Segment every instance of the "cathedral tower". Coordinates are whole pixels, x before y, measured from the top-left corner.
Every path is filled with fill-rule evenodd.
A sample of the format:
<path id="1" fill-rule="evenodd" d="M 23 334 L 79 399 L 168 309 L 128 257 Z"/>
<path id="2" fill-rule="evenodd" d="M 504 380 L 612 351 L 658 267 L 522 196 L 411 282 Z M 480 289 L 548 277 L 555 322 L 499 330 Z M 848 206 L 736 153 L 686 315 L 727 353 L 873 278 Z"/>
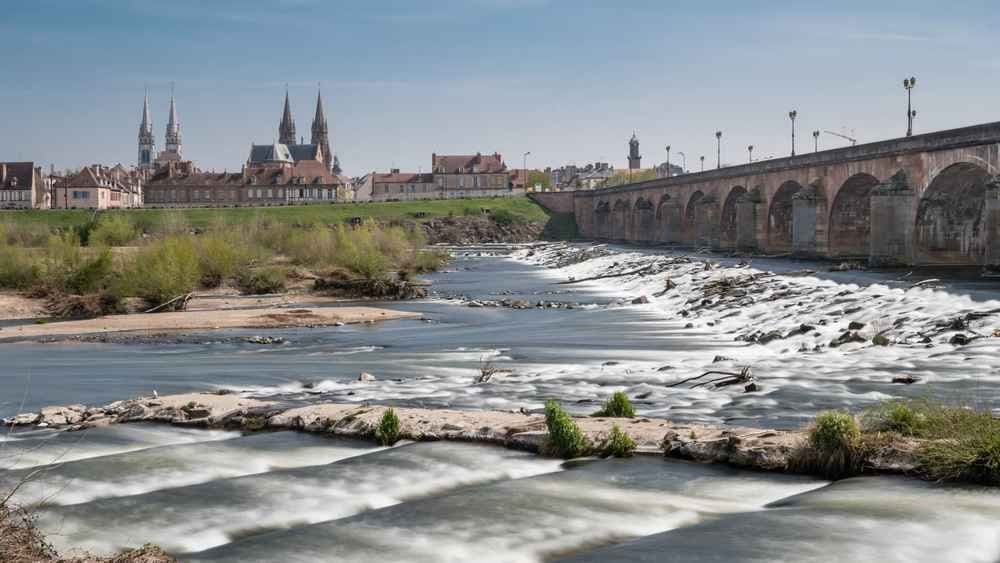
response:
<path id="1" fill-rule="evenodd" d="M 171 94 L 169 113 L 169 117 L 167 125 L 165 140 L 165 152 L 175 154 L 179 157 L 181 153 L 181 144 L 180 125 L 177 116 L 173 94 Z"/>
<path id="2" fill-rule="evenodd" d="M 321 92 L 318 91 L 315 115 L 311 129 L 311 143 L 321 147 L 325 164 L 327 168 L 332 170 L 334 163 L 334 157 L 330 149 L 328 123 L 324 113 L 322 101 Z"/>
<path id="3" fill-rule="evenodd" d="M 296 144 L 296 134 L 295 125 L 291 114 L 289 96 L 286 88 L 286 94 L 284 104 L 283 116 L 279 128 L 279 142 L 286 145 L 292 145 Z"/>
<path id="4" fill-rule="evenodd" d="M 155 155 L 155 141 L 153 133 L 149 109 L 148 96 L 148 91 L 144 96 L 144 101 L 141 122 L 138 135 L 138 168 L 141 170 L 150 170 L 154 167 L 153 162 Z"/>

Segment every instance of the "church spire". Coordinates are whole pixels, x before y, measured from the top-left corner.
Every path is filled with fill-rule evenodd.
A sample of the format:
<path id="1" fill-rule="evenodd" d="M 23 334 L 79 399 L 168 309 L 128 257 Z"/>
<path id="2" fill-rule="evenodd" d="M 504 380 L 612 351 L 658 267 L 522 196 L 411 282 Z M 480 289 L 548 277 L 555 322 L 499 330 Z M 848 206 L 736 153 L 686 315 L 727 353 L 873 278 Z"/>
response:
<path id="1" fill-rule="evenodd" d="M 315 114 L 311 129 L 311 144 L 321 146 L 323 158 L 327 168 L 332 170 L 334 163 L 334 156 L 330 148 L 328 129 L 328 123 L 324 113 L 321 91 L 318 88 Z"/>
<path id="2" fill-rule="evenodd" d="M 279 142 L 288 145 L 292 145 L 296 143 L 296 136 L 295 125 L 291 113 L 289 95 L 286 85 L 286 94 L 284 102 L 284 107 L 282 119 L 279 128 Z"/>
<path id="3" fill-rule="evenodd" d="M 165 151 L 173 153 L 180 153 L 181 145 L 180 124 L 177 115 L 175 102 L 173 92 L 173 86 L 171 86 L 171 93 L 168 122 L 166 129 L 166 138 Z"/>
<path id="4" fill-rule="evenodd" d="M 148 95 L 148 89 L 144 95 L 144 99 L 142 115 L 142 119 L 139 132 L 140 138 L 145 135 L 152 135 L 152 128 L 149 108 Z"/>
<path id="5" fill-rule="evenodd" d="M 142 118 L 138 135 L 138 168 L 148 170 L 153 168 L 153 161 L 155 153 L 155 140 L 153 134 L 152 125 L 149 108 L 148 95 L 148 89 L 144 95 Z"/>

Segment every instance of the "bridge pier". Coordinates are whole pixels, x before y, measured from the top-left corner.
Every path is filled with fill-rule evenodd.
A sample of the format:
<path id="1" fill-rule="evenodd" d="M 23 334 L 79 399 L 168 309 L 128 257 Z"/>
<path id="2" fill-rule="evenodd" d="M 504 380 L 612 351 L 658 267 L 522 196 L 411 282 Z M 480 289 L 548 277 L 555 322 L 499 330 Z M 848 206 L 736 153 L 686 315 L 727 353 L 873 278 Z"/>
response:
<path id="1" fill-rule="evenodd" d="M 986 264 L 992 266 L 1000 266 L 1000 175 L 993 178 L 987 186 L 985 194 L 985 207 L 987 238 L 987 246 L 985 260 Z"/>
<path id="2" fill-rule="evenodd" d="M 697 247 L 708 247 L 714 249 L 720 248 L 719 226 L 718 201 L 713 194 L 708 194 L 700 199 L 696 204 L 695 215 L 695 236 L 694 245 Z"/>
<path id="3" fill-rule="evenodd" d="M 794 255 L 806 257 L 815 257 L 826 256 L 827 246 L 826 226 L 827 206 L 821 185 L 814 183 L 798 191 L 792 198 L 792 251 Z"/>
<path id="4" fill-rule="evenodd" d="M 870 200 L 871 210 L 870 216 L 871 226 L 869 265 L 874 266 L 905 266 L 913 263 L 914 249 L 914 220 L 918 198 L 916 192 L 910 187 L 906 173 L 901 170 L 884 183 L 873 188 Z"/>
<path id="5" fill-rule="evenodd" d="M 766 211 L 760 189 L 756 188 L 738 198 L 736 205 L 737 209 L 736 216 L 736 246 L 737 250 L 754 251 L 760 250 L 759 241 L 763 240 L 765 225 Z"/>
<path id="6" fill-rule="evenodd" d="M 657 239 L 669 244 L 677 244 L 681 242 L 682 238 L 683 225 L 682 218 L 682 208 L 679 202 L 676 198 L 672 198 L 667 194 L 663 194 L 658 210 L 658 215 L 659 235 Z"/>

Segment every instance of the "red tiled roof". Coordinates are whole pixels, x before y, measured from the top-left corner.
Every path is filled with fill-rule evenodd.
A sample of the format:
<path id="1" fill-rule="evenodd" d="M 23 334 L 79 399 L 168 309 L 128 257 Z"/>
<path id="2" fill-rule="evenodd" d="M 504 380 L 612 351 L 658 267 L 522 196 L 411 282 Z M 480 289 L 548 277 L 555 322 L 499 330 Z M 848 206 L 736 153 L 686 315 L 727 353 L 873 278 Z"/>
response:
<path id="1" fill-rule="evenodd" d="M 473 155 L 432 155 L 433 171 L 440 173 L 498 173 L 506 170 L 501 154 L 495 153 L 490 155 L 477 154 Z"/>

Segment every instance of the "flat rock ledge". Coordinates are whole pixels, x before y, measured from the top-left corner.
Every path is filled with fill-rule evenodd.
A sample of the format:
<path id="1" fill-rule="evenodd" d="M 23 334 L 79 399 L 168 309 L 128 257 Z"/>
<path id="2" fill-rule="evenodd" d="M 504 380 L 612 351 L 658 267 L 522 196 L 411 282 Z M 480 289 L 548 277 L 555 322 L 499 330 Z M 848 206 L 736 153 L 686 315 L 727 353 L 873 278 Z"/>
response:
<path id="1" fill-rule="evenodd" d="M 360 404 L 322 403 L 290 408 L 275 403 L 224 393 L 190 393 L 158 397 L 146 397 L 117 401 L 102 407 L 75 405 L 42 408 L 40 412 L 21 414 L 3 421 L 5 425 L 63 428 L 78 430 L 115 423 L 147 422 L 248 431 L 295 430 L 370 440 L 387 406 Z M 593 443 L 600 444 L 616 424 L 637 443 L 636 452 L 769 471 L 789 471 L 792 456 L 806 441 L 806 432 L 740 427 L 674 423 L 668 420 L 642 417 L 628 418 L 576 417 L 575 422 Z M 487 443 L 520 450 L 541 452 L 547 438 L 544 415 L 508 411 L 474 411 L 392 407 L 401 421 L 401 438 L 417 441 L 449 440 Z M 874 472 L 907 473 L 916 469 L 911 447 L 885 449 L 873 460 Z"/>

